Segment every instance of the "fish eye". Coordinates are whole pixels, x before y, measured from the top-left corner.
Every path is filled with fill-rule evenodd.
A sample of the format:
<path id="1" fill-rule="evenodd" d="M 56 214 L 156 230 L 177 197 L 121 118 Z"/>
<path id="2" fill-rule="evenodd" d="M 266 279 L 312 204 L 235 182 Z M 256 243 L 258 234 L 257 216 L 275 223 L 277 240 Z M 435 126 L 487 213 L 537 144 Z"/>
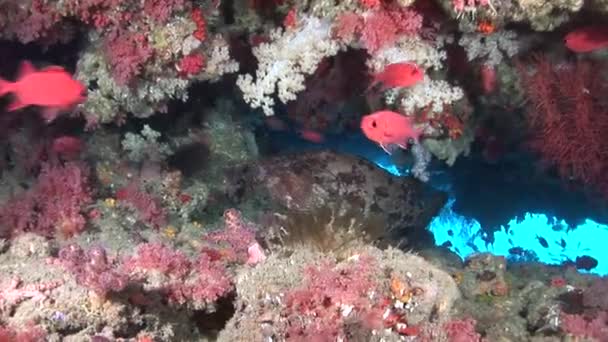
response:
<path id="1" fill-rule="evenodd" d="M 372 127 L 374 128 L 378 127 L 377 126 L 375 119 L 373 122 L 372 120 Z"/>

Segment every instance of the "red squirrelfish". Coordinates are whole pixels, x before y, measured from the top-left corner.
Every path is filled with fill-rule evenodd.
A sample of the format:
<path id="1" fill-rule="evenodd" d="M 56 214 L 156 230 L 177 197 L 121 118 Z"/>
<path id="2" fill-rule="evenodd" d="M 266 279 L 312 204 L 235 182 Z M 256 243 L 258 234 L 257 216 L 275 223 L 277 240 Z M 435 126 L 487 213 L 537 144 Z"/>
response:
<path id="1" fill-rule="evenodd" d="M 410 139 L 418 142 L 421 132 L 413 127 L 413 123 L 411 118 L 399 113 L 387 110 L 383 110 L 364 116 L 361 121 L 361 129 L 367 138 L 379 144 L 386 152 L 390 154 L 390 147 L 396 145 L 404 149 L 406 149 Z"/>
<path id="2" fill-rule="evenodd" d="M 567 34 L 564 39 L 566 47 L 572 51 L 578 53 L 585 53 L 608 47 L 608 25 L 599 26 L 588 26 L 577 29 Z"/>
<path id="3" fill-rule="evenodd" d="M 400 63 L 395 63 L 387 65 L 380 73 L 375 74 L 369 89 L 380 83 L 381 85 L 381 91 L 389 88 L 404 87 L 410 87 L 423 80 L 424 75 L 424 71 L 415 64 L 413 63 L 404 62 Z"/>
<path id="4" fill-rule="evenodd" d="M 69 136 L 61 136 L 56 138 L 52 141 L 51 148 L 52 151 L 66 158 L 71 159 L 75 159 L 79 155 L 83 148 L 83 141 L 77 137 Z"/>
<path id="5" fill-rule="evenodd" d="M 316 131 L 308 129 L 303 129 L 299 131 L 299 134 L 301 138 L 311 142 L 319 144 L 323 142 L 324 142 L 324 136 L 320 133 Z"/>
<path id="6" fill-rule="evenodd" d="M 60 111 L 69 110 L 78 104 L 83 102 L 86 97 L 86 88 L 83 84 L 76 80 L 60 66 L 51 66 L 37 71 L 30 62 L 24 61 L 21 65 L 16 82 L 10 82 L 0 78 L 0 97 L 11 92 L 14 96 L 14 100 L 10 105 L 8 111 L 14 111 L 30 105 L 36 105 L 44 108 L 42 114 L 47 122 L 53 121 Z"/>

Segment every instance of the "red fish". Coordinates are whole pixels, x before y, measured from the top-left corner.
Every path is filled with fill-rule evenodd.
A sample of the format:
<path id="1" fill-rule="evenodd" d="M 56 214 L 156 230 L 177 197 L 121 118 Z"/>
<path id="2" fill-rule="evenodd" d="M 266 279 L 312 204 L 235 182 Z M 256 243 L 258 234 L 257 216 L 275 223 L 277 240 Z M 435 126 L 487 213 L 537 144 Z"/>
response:
<path id="1" fill-rule="evenodd" d="M 364 116 L 361 121 L 361 129 L 367 138 L 379 144 L 385 152 L 391 154 L 389 147 L 396 145 L 406 150 L 410 138 L 418 142 L 421 132 L 414 127 L 411 118 L 393 111 L 383 110 Z"/>
<path id="2" fill-rule="evenodd" d="M 32 105 L 44 107 L 42 114 L 44 118 L 47 122 L 54 120 L 60 111 L 72 109 L 76 105 L 83 102 L 86 97 L 86 89 L 84 85 L 75 79 L 61 67 L 57 66 L 51 66 L 38 71 L 30 62 L 25 61 L 21 65 L 16 82 L 10 82 L 0 78 L 0 96 L 10 93 L 14 94 L 15 101 L 9 106 L 8 111 L 14 111 Z"/>
<path id="3" fill-rule="evenodd" d="M 578 53 L 585 53 L 608 47 L 608 26 L 599 26 L 586 26 L 575 30 L 567 34 L 564 39 L 566 47 L 572 51 Z"/>
<path id="4" fill-rule="evenodd" d="M 380 83 L 381 85 L 381 91 L 389 88 L 404 87 L 410 87 L 416 84 L 422 80 L 424 76 L 424 71 L 415 64 L 413 63 L 404 62 L 400 63 L 395 63 L 387 65 L 382 72 L 375 74 L 369 89 Z"/>
<path id="5" fill-rule="evenodd" d="M 70 136 L 61 136 L 54 139 L 51 145 L 51 150 L 56 153 L 66 158 L 71 159 L 75 159 L 79 155 L 83 148 L 83 144 L 82 140 L 76 137 Z"/>
<path id="6" fill-rule="evenodd" d="M 487 65 L 482 65 L 480 70 L 481 82 L 481 87 L 484 94 L 490 94 L 494 92 L 497 88 L 497 77 L 496 70 L 493 66 Z"/>
<path id="7" fill-rule="evenodd" d="M 300 137 L 308 141 L 319 144 L 323 142 L 324 141 L 324 137 L 321 133 L 308 129 L 303 129 L 299 131 L 299 133 Z"/>

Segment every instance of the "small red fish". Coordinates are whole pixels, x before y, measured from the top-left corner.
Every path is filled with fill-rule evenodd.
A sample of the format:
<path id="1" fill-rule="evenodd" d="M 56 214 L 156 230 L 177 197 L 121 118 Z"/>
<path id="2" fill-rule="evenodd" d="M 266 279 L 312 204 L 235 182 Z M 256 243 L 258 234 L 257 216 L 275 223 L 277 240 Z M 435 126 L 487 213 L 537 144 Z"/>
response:
<path id="1" fill-rule="evenodd" d="M 14 102 L 10 104 L 8 110 L 13 111 L 32 105 L 44 107 L 42 114 L 44 118 L 47 122 L 53 121 L 61 110 L 69 110 L 86 99 L 86 87 L 80 82 L 76 80 L 60 66 L 51 66 L 38 71 L 30 62 L 24 61 L 21 65 L 16 82 L 10 82 L 0 78 L 0 97 L 8 93 L 13 93 L 15 98 Z"/>
<path id="2" fill-rule="evenodd" d="M 307 129 L 304 129 L 299 131 L 299 133 L 300 137 L 308 141 L 315 143 L 321 143 L 324 141 L 324 137 L 321 133 L 311 130 Z"/>
<path id="3" fill-rule="evenodd" d="M 392 145 L 396 145 L 406 150 L 410 139 L 418 141 L 420 136 L 421 132 L 414 127 L 411 118 L 396 112 L 385 110 L 383 111 L 378 111 L 363 117 L 361 121 L 361 129 L 367 138 L 377 143 L 382 147 L 384 151 L 390 154 L 389 147 Z"/>
<path id="4" fill-rule="evenodd" d="M 83 149 L 83 141 L 77 137 L 69 136 L 61 136 L 54 139 L 51 146 L 52 151 L 66 158 L 71 159 L 75 159 L 80 153 Z"/>
<path id="5" fill-rule="evenodd" d="M 404 87 L 410 87 L 423 80 L 424 75 L 424 71 L 415 64 L 413 63 L 404 62 L 400 63 L 395 63 L 387 65 L 382 72 L 375 74 L 369 89 L 380 83 L 381 85 L 381 91 L 389 88 Z"/>
<path id="6" fill-rule="evenodd" d="M 565 46 L 572 51 L 578 53 L 585 53 L 608 47 L 608 26 L 605 25 L 601 26 L 594 25 L 596 26 L 586 26 L 575 30 L 567 34 L 564 39 Z"/>
<path id="7" fill-rule="evenodd" d="M 497 77 L 496 70 L 493 66 L 487 65 L 482 65 L 480 71 L 481 83 L 481 87 L 484 94 L 490 94 L 494 92 L 497 88 Z"/>
<path id="8" fill-rule="evenodd" d="M 280 119 L 275 116 L 269 116 L 264 119 L 265 123 L 271 130 L 278 131 L 284 131 L 288 130 L 288 126 L 287 125 L 284 121 Z"/>

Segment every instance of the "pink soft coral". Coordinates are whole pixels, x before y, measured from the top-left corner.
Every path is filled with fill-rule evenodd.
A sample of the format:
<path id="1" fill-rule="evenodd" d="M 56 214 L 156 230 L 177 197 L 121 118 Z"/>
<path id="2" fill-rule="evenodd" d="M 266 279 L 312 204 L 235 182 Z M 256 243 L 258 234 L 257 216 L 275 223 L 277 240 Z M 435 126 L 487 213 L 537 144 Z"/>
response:
<path id="1" fill-rule="evenodd" d="M 145 65 L 153 54 L 153 50 L 149 45 L 145 34 L 114 30 L 110 33 L 106 39 L 105 54 L 108 61 L 112 69 L 114 80 L 120 85 L 127 85 L 137 76 L 142 72 Z"/>
<path id="2" fill-rule="evenodd" d="M 174 11 L 184 9 L 185 0 L 143 0 L 143 12 L 148 16 L 152 18 L 156 21 L 160 23 L 164 23 L 167 21 Z"/>
<path id="3" fill-rule="evenodd" d="M 156 228 L 166 225 L 167 214 L 160 201 L 155 197 L 144 190 L 141 189 L 137 183 L 132 183 L 127 186 L 118 190 L 116 194 L 116 197 L 121 205 L 135 211 L 141 221 Z"/>
<path id="4" fill-rule="evenodd" d="M 223 250 L 223 258 L 233 261 L 245 263 L 249 258 L 249 248 L 256 243 L 255 236 L 255 227 L 243 219 L 240 212 L 235 209 L 227 209 L 224 213 L 224 229 L 211 232 L 205 236 L 205 240 L 214 244 L 218 247 L 226 246 L 228 248 Z"/>
<path id="5" fill-rule="evenodd" d="M 46 341 L 46 332 L 41 327 L 37 326 L 29 325 L 28 327 L 22 328 L 18 330 L 8 327 L 0 325 L 0 342 L 41 342 Z"/>
<path id="6" fill-rule="evenodd" d="M 447 333 L 450 342 L 481 342 L 482 340 L 481 335 L 476 332 L 475 328 L 476 322 L 471 318 L 460 320 L 453 320 L 448 322 L 444 324 L 444 328 Z"/>
<path id="7" fill-rule="evenodd" d="M 58 263 L 72 273 L 79 285 L 86 287 L 91 290 L 100 297 L 105 297 L 111 292 L 118 292 L 124 289 L 130 282 L 128 275 L 120 271 L 119 264 L 107 256 L 105 249 L 99 246 L 92 247 L 88 250 L 84 250 L 80 246 L 74 245 L 69 245 L 59 250 Z"/>
<path id="8" fill-rule="evenodd" d="M 595 62 L 579 60 L 574 64 L 553 64 L 544 57 L 537 56 L 532 63 L 534 70 L 531 74 L 521 62 L 518 67 L 524 88 L 532 105 L 527 114 L 528 123 L 533 134 L 530 146 L 546 160 L 555 166 L 562 177 L 568 180 L 573 179 L 593 187 L 608 196 L 608 182 L 605 176 L 608 172 L 608 145 L 604 136 L 608 129 L 608 102 L 605 96 L 608 92 L 608 84 L 605 80 L 605 67 Z"/>
<path id="9" fill-rule="evenodd" d="M 406 8 L 394 7 L 390 6 L 371 10 L 360 16 L 354 13 L 344 13 L 338 17 L 334 34 L 339 38 L 345 41 L 353 40 L 358 34 L 364 47 L 372 54 L 385 47 L 395 43 L 400 36 L 407 35 L 412 35 L 418 33 L 422 26 L 422 17 L 415 11 Z"/>
<path id="10" fill-rule="evenodd" d="M 156 243 L 146 243 L 138 246 L 135 255 L 126 259 L 123 265 L 124 269 L 129 273 L 144 273 L 150 271 L 156 271 L 166 275 L 178 278 L 182 278 L 188 274 L 192 265 L 188 258 L 182 252 L 171 249 L 164 245 Z"/>
<path id="11" fill-rule="evenodd" d="M 68 236 L 81 232 L 84 228 L 86 222 L 83 212 L 86 206 L 92 202 L 88 180 L 88 169 L 79 163 L 67 163 L 62 166 L 56 166 L 44 163 L 36 184 L 32 188 L 10 200 L 0 208 L 0 221 L 6 230 L 5 235 L 11 236 L 19 233 L 28 231 L 51 237 L 57 233 Z"/>
<path id="12" fill-rule="evenodd" d="M 305 275 L 302 286 L 286 293 L 284 316 L 289 323 L 288 336 L 295 340 L 310 339 L 314 341 L 319 340 L 326 340 L 329 336 L 333 339 L 344 337 L 347 323 L 343 314 L 344 308 L 351 308 L 356 314 L 350 317 L 360 317 L 362 325 L 375 329 L 382 328 L 382 315 L 384 310 L 378 311 L 374 299 L 370 294 L 378 291 L 379 284 L 375 273 L 376 262 L 373 258 L 366 256 L 360 256 L 344 266 L 338 266 L 331 262 L 325 262 L 319 265 L 312 266 L 305 268 Z M 351 324 L 356 323 L 351 320 Z"/>
<path id="13" fill-rule="evenodd" d="M 590 338 L 597 339 L 597 341 L 604 342 L 608 341 L 608 312 L 599 312 L 598 314 L 592 317 L 585 317 L 581 315 L 577 315 L 561 314 L 561 320 L 562 322 L 561 327 L 565 332 L 579 338 Z"/>

